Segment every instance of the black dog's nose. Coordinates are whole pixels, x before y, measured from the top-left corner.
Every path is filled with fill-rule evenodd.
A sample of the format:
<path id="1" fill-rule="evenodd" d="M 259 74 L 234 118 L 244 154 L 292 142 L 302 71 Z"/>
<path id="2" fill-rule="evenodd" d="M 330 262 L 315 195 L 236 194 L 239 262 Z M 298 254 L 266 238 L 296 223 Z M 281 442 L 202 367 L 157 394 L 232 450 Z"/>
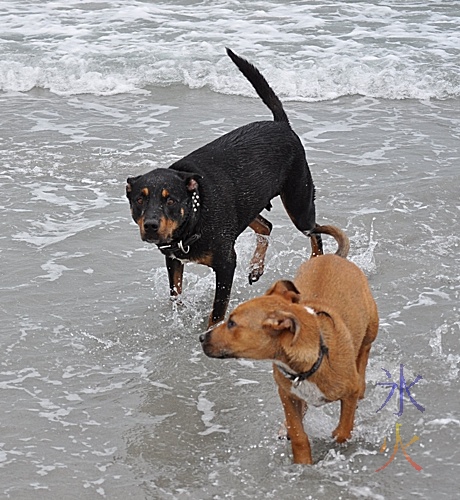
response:
<path id="1" fill-rule="evenodd" d="M 157 232 L 159 228 L 159 221 L 155 219 L 149 219 L 144 222 L 144 227 L 145 231 L 152 232 Z"/>

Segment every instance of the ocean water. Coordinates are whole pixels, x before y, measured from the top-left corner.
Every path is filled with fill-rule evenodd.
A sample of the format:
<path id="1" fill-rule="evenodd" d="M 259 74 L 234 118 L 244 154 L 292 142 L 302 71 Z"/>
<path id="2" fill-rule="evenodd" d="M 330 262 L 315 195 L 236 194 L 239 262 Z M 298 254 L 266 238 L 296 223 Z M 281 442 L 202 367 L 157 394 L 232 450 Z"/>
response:
<path id="1" fill-rule="evenodd" d="M 0 315 L 0 496 L 13 499 L 266 499 L 362 499 L 455 498 L 458 492 L 460 407 L 459 399 L 460 189 L 460 1 L 318 2 L 246 1 L 5 1 L 0 4 L 0 191 Z M 124 194 L 126 177 L 168 165 L 209 140 L 250 121 L 270 119 L 270 114 L 225 54 L 226 45 L 256 64 L 282 99 L 293 126 L 303 142 L 317 189 L 318 222 L 343 226 L 351 240 L 350 258 L 367 274 L 381 314 L 380 330 L 369 360 L 366 397 L 358 406 L 353 437 L 346 445 L 336 445 L 329 436 L 338 419 L 338 403 L 308 410 L 305 422 L 312 443 L 314 466 L 293 466 L 290 444 L 276 438 L 283 414 L 268 362 L 211 360 L 203 355 L 197 336 L 204 331 L 212 301 L 214 277 L 204 266 L 187 265 L 183 305 L 170 303 L 163 259 L 157 249 L 141 241 Z M 274 223 L 264 277 L 251 287 L 246 276 L 256 237 L 248 230 L 237 241 L 238 266 L 230 306 L 263 293 L 278 278 L 292 278 L 309 251 L 309 241 L 294 228 L 278 200 L 267 217 Z M 401 417 L 398 389 L 381 411 L 390 389 L 377 384 L 391 380 L 399 384 L 402 364 L 407 385 L 422 376 L 409 390 L 423 413 L 405 396 Z M 393 461 L 376 473 L 391 458 L 397 438 L 396 424 L 400 424 L 400 446 Z M 423 468 L 419 471 L 404 457 L 402 444 L 411 460 Z M 333 242 L 326 240 L 326 251 L 335 251 Z"/>

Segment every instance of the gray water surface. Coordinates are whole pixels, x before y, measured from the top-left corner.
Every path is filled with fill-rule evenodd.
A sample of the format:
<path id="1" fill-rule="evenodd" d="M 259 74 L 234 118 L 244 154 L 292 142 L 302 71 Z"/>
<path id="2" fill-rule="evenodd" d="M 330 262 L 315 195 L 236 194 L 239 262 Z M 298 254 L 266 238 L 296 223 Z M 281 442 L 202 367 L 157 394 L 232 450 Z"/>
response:
<path id="1" fill-rule="evenodd" d="M 459 259 L 459 110 L 457 101 L 391 101 L 352 96 L 318 103 L 288 103 L 286 107 L 294 128 L 304 141 L 317 190 L 318 221 L 344 227 L 351 238 L 350 258 L 366 272 L 379 308 L 382 323 L 369 360 L 367 398 L 358 406 L 354 436 L 345 446 L 336 445 L 329 436 L 338 419 L 338 403 L 309 411 L 305 420 L 312 443 L 315 466 L 293 466 L 289 442 L 276 439 L 283 414 L 268 362 L 210 360 L 203 355 L 197 338 L 205 328 L 213 297 L 214 275 L 205 266 L 187 265 L 183 306 L 170 303 L 163 259 L 156 248 L 141 242 L 124 194 L 125 177 L 168 164 L 215 137 L 249 121 L 268 118 L 258 100 L 173 87 L 152 89 L 151 95 L 135 95 L 58 97 L 45 91 L 0 95 L 2 114 L 0 153 L 0 249 L 1 263 L 0 476 L 2 497 L 17 499 L 167 498 L 215 499 L 226 498 L 339 499 L 454 498 L 458 492 L 460 406 L 458 393 L 460 264 Z M 309 241 L 295 229 L 278 200 L 267 216 L 274 224 L 264 277 L 252 287 L 247 282 L 247 268 L 256 240 L 251 230 L 244 233 L 237 242 L 238 266 L 230 307 L 264 292 L 278 278 L 292 278 L 309 251 Z M 411 394 L 426 409 L 422 413 L 405 396 L 404 413 L 399 419 L 397 395 L 378 413 L 389 392 L 376 384 L 387 380 L 384 368 L 398 381 L 401 363 L 408 383 L 421 375 Z M 376 472 L 393 454 L 396 423 L 401 423 L 402 440 L 406 445 L 415 434 L 420 438 L 406 450 L 422 470 L 417 472 L 400 451 L 384 470 Z M 386 436 L 388 452 L 378 452 Z M 326 241 L 326 250 L 335 251 L 333 241 Z"/>

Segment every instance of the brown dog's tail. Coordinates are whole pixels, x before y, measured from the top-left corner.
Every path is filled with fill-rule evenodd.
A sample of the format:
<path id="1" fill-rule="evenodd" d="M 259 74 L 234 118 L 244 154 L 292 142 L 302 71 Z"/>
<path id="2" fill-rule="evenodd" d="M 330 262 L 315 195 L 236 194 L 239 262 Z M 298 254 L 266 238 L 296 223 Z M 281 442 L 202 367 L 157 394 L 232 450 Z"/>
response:
<path id="1" fill-rule="evenodd" d="M 332 236 L 337 242 L 338 248 L 335 254 L 341 257 L 346 258 L 348 254 L 350 246 L 349 238 L 347 236 L 342 230 L 335 226 L 329 225 L 325 225 L 321 226 L 317 225 L 311 232 L 311 234 L 326 234 Z M 318 254 L 313 247 L 312 252 L 312 256 Z M 311 238 L 312 243 L 312 247 L 314 246 L 315 238 Z"/>
<path id="2" fill-rule="evenodd" d="M 228 55 L 241 72 L 249 81 L 252 85 L 261 99 L 272 112 L 275 121 L 285 122 L 289 124 L 288 118 L 284 110 L 281 102 L 258 69 L 246 60 L 237 55 L 231 50 L 231 49 L 225 48 Z"/>

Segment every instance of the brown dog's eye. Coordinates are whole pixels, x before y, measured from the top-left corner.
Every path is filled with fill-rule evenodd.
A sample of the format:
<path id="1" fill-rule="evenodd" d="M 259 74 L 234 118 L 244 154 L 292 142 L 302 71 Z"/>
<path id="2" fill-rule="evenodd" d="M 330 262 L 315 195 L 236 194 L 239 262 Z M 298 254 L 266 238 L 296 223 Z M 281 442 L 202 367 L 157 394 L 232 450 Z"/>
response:
<path id="1" fill-rule="evenodd" d="M 235 322 L 231 319 L 230 318 L 227 322 L 227 328 L 230 329 L 231 329 L 237 326 Z"/>

